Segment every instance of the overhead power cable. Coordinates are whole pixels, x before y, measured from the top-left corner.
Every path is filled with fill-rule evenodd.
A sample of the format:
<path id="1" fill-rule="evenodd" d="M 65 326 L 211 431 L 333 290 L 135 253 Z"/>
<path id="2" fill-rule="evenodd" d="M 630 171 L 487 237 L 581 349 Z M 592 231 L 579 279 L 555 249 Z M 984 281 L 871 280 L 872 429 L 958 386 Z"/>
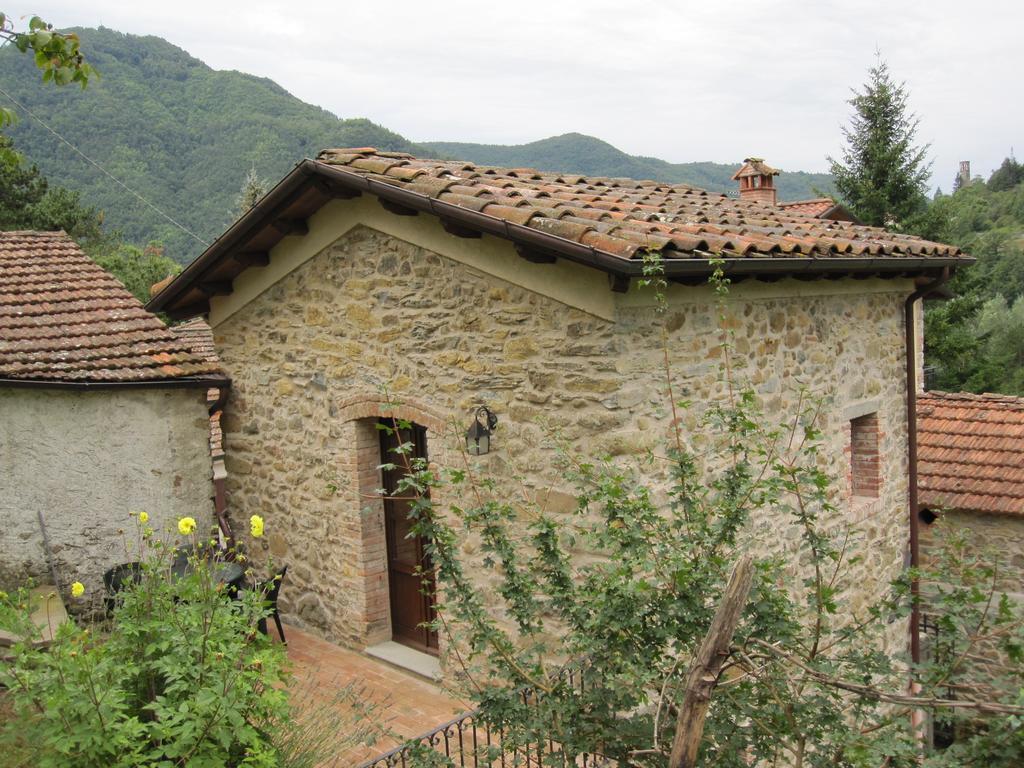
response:
<path id="1" fill-rule="evenodd" d="M 198 235 L 121 181 L 78 148 L 0 86 L 0 93 L 16 106 L 21 111 L 27 114 L 61 142 L 115 183 L 169 222 L 206 247 L 210 244 Z"/>

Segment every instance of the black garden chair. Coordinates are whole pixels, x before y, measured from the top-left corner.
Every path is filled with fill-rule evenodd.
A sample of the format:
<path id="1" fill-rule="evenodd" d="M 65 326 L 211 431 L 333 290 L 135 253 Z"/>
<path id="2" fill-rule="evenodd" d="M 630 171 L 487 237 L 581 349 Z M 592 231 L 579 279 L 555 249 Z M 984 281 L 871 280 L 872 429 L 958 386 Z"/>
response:
<path id="1" fill-rule="evenodd" d="M 287 644 L 278 608 L 278 598 L 283 580 L 289 567 L 285 566 L 270 579 L 257 584 L 257 588 L 265 595 L 264 599 L 270 606 L 272 616 L 276 625 L 282 644 Z M 262 617 L 258 623 L 258 630 L 265 635 L 268 635 L 267 617 Z"/>
<path id="2" fill-rule="evenodd" d="M 142 571 L 142 563 L 136 561 L 116 565 L 105 572 L 103 576 L 103 582 L 106 594 L 104 601 L 107 615 L 111 616 L 117 604 L 117 595 L 127 586 L 138 583 L 141 579 Z"/>

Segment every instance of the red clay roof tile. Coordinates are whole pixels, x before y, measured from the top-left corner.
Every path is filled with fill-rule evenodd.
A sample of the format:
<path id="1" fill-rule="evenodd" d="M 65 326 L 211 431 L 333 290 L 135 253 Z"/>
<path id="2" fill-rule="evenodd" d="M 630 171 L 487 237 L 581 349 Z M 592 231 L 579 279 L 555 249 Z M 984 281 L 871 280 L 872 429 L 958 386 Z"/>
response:
<path id="1" fill-rule="evenodd" d="M 918 480 L 920 504 L 924 506 L 977 512 L 1024 514 L 1024 398 L 1003 395 L 930 392 L 918 397 Z"/>
<path id="2" fill-rule="evenodd" d="M 0 378 L 52 382 L 133 382 L 222 375 L 217 365 L 194 354 L 112 276 L 85 255 L 75 242 L 63 232 L 21 232 L 0 232 Z"/>
<path id="3" fill-rule="evenodd" d="M 719 256 L 769 257 L 796 254 L 807 256 L 844 257 L 869 254 L 897 258 L 904 256 L 959 256 L 960 249 L 849 222 L 814 218 L 835 203 L 825 198 L 778 206 L 707 193 L 703 190 L 651 181 L 545 173 L 531 169 L 482 167 L 470 163 L 421 159 L 395 152 L 383 153 L 369 148 L 324 150 L 318 157 L 319 162 L 378 179 L 436 199 L 446 191 L 457 193 L 457 197 L 444 196 L 444 201 L 579 242 L 586 232 L 578 219 L 620 219 L 626 227 L 609 233 L 598 249 L 627 260 L 639 258 L 644 248 L 634 248 L 639 239 L 651 232 L 648 223 L 669 224 L 668 241 L 650 246 L 664 245 L 671 257 L 684 258 L 697 249 Z M 573 216 L 575 227 L 553 227 L 550 220 Z M 521 209 L 528 203 L 541 207 L 541 217 Z M 702 231 L 678 227 L 696 222 L 707 222 Z M 698 239 L 673 237 L 682 233 L 701 235 Z M 485 200 L 495 205 L 480 205 Z"/>

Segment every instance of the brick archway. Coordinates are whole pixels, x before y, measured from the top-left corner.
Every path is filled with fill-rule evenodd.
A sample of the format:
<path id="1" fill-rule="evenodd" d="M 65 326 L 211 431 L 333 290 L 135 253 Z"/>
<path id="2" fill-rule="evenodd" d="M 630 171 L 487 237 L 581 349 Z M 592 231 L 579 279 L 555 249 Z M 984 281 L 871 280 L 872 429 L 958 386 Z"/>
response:
<path id="1" fill-rule="evenodd" d="M 391 640 L 388 571 L 383 500 L 375 493 L 382 487 L 380 433 L 377 426 L 378 420 L 392 418 L 409 421 L 426 428 L 429 436 L 435 438 L 431 451 L 434 458 L 443 453 L 441 438 L 446 421 L 436 412 L 415 401 L 406 399 L 399 403 L 379 395 L 353 395 L 337 405 L 337 416 L 342 422 L 342 448 L 338 457 L 339 471 L 347 480 L 349 503 L 345 505 L 340 523 L 344 529 L 350 558 L 344 580 L 351 588 L 351 607 L 335 631 L 359 648 Z M 436 493 L 432 500 L 439 502 Z"/>
<path id="2" fill-rule="evenodd" d="M 357 394 L 337 403 L 339 418 L 345 422 L 363 419 L 395 418 L 414 422 L 437 434 L 441 433 L 445 426 L 445 420 L 441 415 L 414 399 L 404 398 L 400 400 L 389 399 L 379 394 Z"/>

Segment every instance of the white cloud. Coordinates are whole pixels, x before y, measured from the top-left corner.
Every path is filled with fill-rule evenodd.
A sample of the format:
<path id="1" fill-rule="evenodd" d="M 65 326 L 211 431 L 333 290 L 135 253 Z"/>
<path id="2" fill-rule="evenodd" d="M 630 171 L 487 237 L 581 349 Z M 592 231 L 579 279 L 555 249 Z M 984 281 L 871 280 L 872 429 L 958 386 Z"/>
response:
<path id="1" fill-rule="evenodd" d="M 627 151 L 679 161 L 712 159 L 729 163 L 754 153 L 785 169 L 825 170 L 825 156 L 840 150 L 850 88 L 863 82 L 877 46 L 897 78 L 907 81 L 912 107 L 921 117 L 920 140 L 932 143 L 936 183 L 949 189 L 959 159 L 971 159 L 977 172 L 988 173 L 1022 137 L 1024 102 L 1017 98 L 1024 55 L 1017 39 L 1024 22 L 1024 4 L 1010 0 L 903 2 L 896 0 L 777 0 L 717 2 L 654 2 L 525 0 L 509 3 L 392 1 L 365 3 L 313 2 L 118 2 L 99 0 L 86 4 L 64 1 L 35 3 L 31 10 L 58 25 L 105 25 L 121 31 L 162 36 L 216 68 L 236 69 L 272 78 L 294 94 L 342 116 L 365 116 L 411 138 L 518 143 L 572 130 L 596 135 Z"/>

